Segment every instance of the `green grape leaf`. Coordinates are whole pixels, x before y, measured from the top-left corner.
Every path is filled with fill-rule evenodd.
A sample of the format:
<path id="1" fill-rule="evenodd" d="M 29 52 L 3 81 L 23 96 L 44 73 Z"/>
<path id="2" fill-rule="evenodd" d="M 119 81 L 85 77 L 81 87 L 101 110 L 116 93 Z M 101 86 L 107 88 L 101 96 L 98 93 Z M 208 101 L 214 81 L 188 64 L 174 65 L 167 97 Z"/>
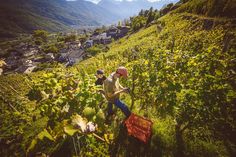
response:
<path id="1" fill-rule="evenodd" d="M 73 136 L 75 133 L 81 131 L 77 129 L 75 129 L 72 125 L 68 125 L 64 127 L 64 132 L 70 136 Z"/>
<path id="2" fill-rule="evenodd" d="M 50 133 L 45 129 L 43 131 L 38 134 L 38 138 L 41 140 L 43 140 L 44 137 L 48 138 L 49 140 L 54 141 L 54 139 Z"/>

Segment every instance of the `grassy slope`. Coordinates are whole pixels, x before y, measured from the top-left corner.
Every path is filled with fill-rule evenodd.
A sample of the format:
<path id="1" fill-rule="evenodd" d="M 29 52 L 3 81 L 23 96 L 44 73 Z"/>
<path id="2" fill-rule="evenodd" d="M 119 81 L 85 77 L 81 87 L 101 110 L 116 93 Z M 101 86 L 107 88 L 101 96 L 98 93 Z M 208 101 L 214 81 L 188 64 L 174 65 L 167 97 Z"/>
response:
<path id="1" fill-rule="evenodd" d="M 110 45 L 110 50 L 106 53 L 101 53 L 94 57 L 84 61 L 78 65 L 78 69 L 83 69 L 87 72 L 92 74 L 99 68 L 104 69 L 107 75 L 120 65 L 128 66 L 129 71 L 132 71 L 132 64 L 139 63 L 145 65 L 143 58 L 151 51 L 155 53 L 168 53 L 171 49 L 173 34 L 175 39 L 175 43 L 174 52 L 176 53 L 185 52 L 193 55 L 199 53 L 207 51 L 209 47 L 216 45 L 217 49 L 222 49 L 226 32 L 233 34 L 235 40 L 235 29 L 228 26 L 232 26 L 231 21 L 218 18 L 208 18 L 190 14 L 183 13 L 179 14 L 167 15 L 159 20 L 158 25 L 160 25 L 164 28 L 159 32 L 156 24 L 148 28 L 140 30 L 139 32 L 115 42 Z M 169 155 L 173 154 L 169 151 L 175 149 L 173 136 L 174 122 L 168 120 L 160 120 L 156 115 L 159 113 L 154 109 L 149 107 L 148 111 L 150 111 L 148 115 L 154 122 L 158 122 L 159 125 L 154 124 L 154 133 L 152 143 L 152 153 L 160 153 L 162 150 L 162 154 Z M 23 78 L 18 75 L 13 75 L 9 76 L 1 76 L 1 80 L 0 85 L 6 87 L 1 89 L 1 93 L 8 93 L 2 95 L 8 99 L 7 95 L 12 93 L 13 97 L 18 101 L 17 94 L 8 87 L 11 85 L 21 93 L 22 93 L 23 98 L 29 89 L 23 80 Z M 211 144 L 212 151 L 224 156 L 227 154 L 224 148 L 220 145 L 216 144 Z M 136 101 L 135 106 L 133 111 L 142 115 L 147 111 L 139 112 L 140 106 L 139 101 Z M 140 57 L 139 59 L 135 61 L 129 58 L 133 52 L 137 52 Z M 130 105 L 131 98 L 128 95 L 125 100 Z M 208 60 L 202 60 L 199 64 L 205 64 Z M 163 142 L 161 145 L 154 139 L 161 138 L 158 140 Z M 7 109 L 4 104 L 2 109 L 12 111 L 12 109 Z M 130 85 L 131 80 L 130 79 L 124 84 Z M 40 75 L 40 73 L 36 73 L 29 76 L 35 76 Z M 196 45 L 196 41 L 201 45 L 200 48 Z M 16 78 L 19 83 L 14 83 Z M 22 105 L 19 109 L 24 108 Z M 161 148 L 156 148 L 157 145 Z M 221 152 L 217 151 L 218 148 Z M 212 21 L 214 25 L 211 25 Z M 194 153 L 194 150 L 190 150 Z"/>
<path id="2" fill-rule="evenodd" d="M 124 38 L 110 45 L 110 50 L 106 53 L 99 54 L 95 57 L 82 62 L 78 67 L 83 67 L 89 73 L 94 73 L 95 70 L 100 68 L 104 69 L 107 74 L 115 70 L 119 65 L 127 66 L 132 76 L 132 69 L 133 65 L 140 65 L 147 68 L 144 71 L 143 76 L 151 68 L 147 64 L 144 59 L 148 54 L 149 52 L 153 52 L 157 56 L 161 57 L 161 54 L 166 54 L 169 58 L 172 47 L 172 39 L 175 38 L 175 45 L 173 49 L 176 62 L 179 60 L 179 56 L 183 57 L 185 56 L 189 58 L 187 62 L 191 65 L 193 63 L 197 65 L 208 65 L 208 62 L 211 62 L 207 56 L 206 59 L 195 60 L 195 57 L 199 54 L 213 55 L 212 59 L 215 54 L 207 54 L 213 50 L 217 52 L 221 52 L 224 46 L 226 37 L 230 34 L 232 35 L 234 40 L 231 39 L 229 53 L 235 52 L 235 44 L 236 30 L 231 21 L 223 18 L 208 18 L 203 16 L 199 16 L 191 14 L 181 13 L 183 14 L 176 14 L 168 15 L 160 19 L 159 23 L 163 26 L 163 30 L 159 33 L 156 25 L 150 27 L 142 30 L 137 33 L 132 35 L 128 38 Z M 159 103 L 149 104 L 145 104 L 151 106 L 145 110 L 139 110 L 143 106 L 139 103 L 146 99 L 139 95 L 147 93 L 140 93 L 137 88 L 135 93 L 139 100 L 135 102 L 133 112 L 143 115 L 147 115 L 155 122 L 153 139 L 152 142 L 151 152 L 164 155 L 171 154 L 169 150 L 175 150 L 173 133 L 174 125 L 173 121 L 160 120 L 157 115 L 161 114 L 161 109 L 163 104 Z M 210 155 L 219 155 L 228 156 L 227 152 L 220 142 L 212 143 L 205 143 L 202 141 L 194 143 L 188 145 L 188 153 L 192 155 L 196 154 L 204 156 L 208 153 L 213 153 Z M 171 81 L 180 81 L 186 79 L 188 75 L 192 76 L 192 71 L 185 71 L 186 75 L 184 74 L 178 77 L 173 76 L 169 74 L 167 69 L 167 75 Z M 133 60 L 128 56 L 132 56 L 133 52 L 138 52 L 139 60 Z M 158 84 L 158 86 L 150 85 L 150 89 L 157 92 L 161 84 Z M 130 106 L 131 100 L 129 96 L 126 96 L 125 102 Z M 162 68 L 170 69 L 171 63 L 164 63 L 166 67 Z M 124 84 L 131 86 L 131 78 Z M 154 138 L 161 138 L 158 140 L 163 142 L 162 144 L 158 143 Z M 140 82 L 148 84 L 148 79 Z M 224 59 L 219 61 L 224 65 Z M 155 144 L 159 146 L 159 148 L 154 148 Z M 153 106 L 151 105 L 157 106 L 157 111 Z M 201 77 L 194 80 L 196 81 L 202 78 Z M 222 70 L 225 74 L 228 71 Z M 131 151 L 127 146 L 127 151 Z M 157 72 L 157 78 L 160 73 Z M 140 84 L 136 85 L 142 88 Z M 236 56 L 232 55 L 232 59 Z M 145 85 L 143 88 L 147 88 Z"/>
<path id="3" fill-rule="evenodd" d="M 106 53 L 102 53 L 90 59 L 84 61 L 77 66 L 86 68 L 89 72 L 93 72 L 97 68 L 104 68 L 108 74 L 110 73 L 112 68 L 113 69 L 119 65 L 128 65 L 127 58 L 124 54 L 130 54 L 132 50 L 136 47 L 140 47 L 144 53 L 151 49 L 163 48 L 170 51 L 170 46 L 167 44 L 170 44 L 172 36 L 171 35 L 173 32 L 176 37 L 176 45 L 175 49 L 179 51 L 188 49 L 193 50 L 194 46 L 190 43 L 195 37 L 201 38 L 202 41 L 198 41 L 203 43 L 209 40 L 203 49 L 207 48 L 210 44 L 214 44 L 215 40 L 213 36 L 211 36 L 211 32 L 215 32 L 219 31 L 218 34 L 221 34 L 219 41 L 215 43 L 222 47 L 223 37 L 224 33 L 228 31 L 233 33 L 236 28 L 232 29 L 232 25 L 233 21 L 222 18 L 209 18 L 192 14 L 184 13 L 179 14 L 168 15 L 160 19 L 159 22 L 162 25 L 163 29 L 160 33 L 157 29 L 157 25 L 154 25 L 148 28 L 143 29 L 136 33 L 115 42 L 110 45 L 110 50 Z M 188 37 L 183 39 L 181 36 Z M 205 36 L 205 38 L 201 37 Z M 214 28 L 211 30 L 209 29 Z"/>
<path id="4" fill-rule="evenodd" d="M 215 0 L 188 0 L 190 1 L 184 4 L 174 12 L 185 12 L 197 14 L 200 14 L 212 17 L 227 17 L 234 18 L 236 17 L 235 13 L 236 3 L 234 0 L 219 0 L 221 1 Z"/>
<path id="5" fill-rule="evenodd" d="M 35 101 L 30 101 L 27 95 L 31 89 L 33 85 L 32 80 L 35 80 L 45 72 L 39 72 L 29 75 L 16 74 L 5 76 L 0 76 L 0 124 L 1 128 L 0 143 L 2 149 L 1 152 L 5 156 L 21 156 L 24 154 L 30 143 L 32 138 L 40 132 L 46 127 L 48 119 L 46 117 L 42 117 L 36 121 L 33 119 L 39 116 L 39 112 L 35 111 L 36 103 Z M 10 143 L 6 145 L 7 141 Z"/>

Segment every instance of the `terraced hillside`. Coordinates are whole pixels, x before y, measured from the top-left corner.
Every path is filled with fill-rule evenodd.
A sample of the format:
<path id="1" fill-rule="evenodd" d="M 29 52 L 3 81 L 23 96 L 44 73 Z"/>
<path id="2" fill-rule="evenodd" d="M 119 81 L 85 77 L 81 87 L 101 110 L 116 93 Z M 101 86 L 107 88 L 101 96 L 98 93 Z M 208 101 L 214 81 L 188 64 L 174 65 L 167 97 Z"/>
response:
<path id="1" fill-rule="evenodd" d="M 72 68 L 66 69 L 59 65 L 46 71 L 41 71 L 25 76 L 17 75 L 1 76 L 0 80 L 1 94 L 1 131 L 0 142 L 2 148 L 6 148 L 0 152 L 6 156 L 22 156 L 26 155 L 33 156 L 40 152 L 54 156 L 109 156 L 113 155 L 126 156 L 184 156 L 188 157 L 197 156 L 235 156 L 236 151 L 235 130 L 235 101 L 236 97 L 235 86 L 236 33 L 235 22 L 234 18 L 212 17 L 182 12 L 171 12 L 156 21 L 156 23 L 109 45 L 109 50 L 84 61 Z M 153 121 L 152 136 L 150 142 L 146 145 L 126 135 L 122 128 L 121 122 L 125 118 L 118 109 L 110 126 L 105 124 L 106 103 L 101 104 L 103 97 L 96 91 L 101 88 L 94 86 L 94 72 L 100 68 L 104 69 L 107 75 L 121 65 L 127 67 L 130 73 L 128 80 L 121 79 L 122 84 L 131 88 L 131 96 L 122 94 L 122 99 L 134 113 L 148 118 Z M 97 124 L 99 128 L 93 133 L 83 133 L 81 129 L 73 128 L 73 123 L 80 116 Z M 15 130 L 12 133 L 6 130 Z M 70 107 L 67 111 L 65 106 Z"/>

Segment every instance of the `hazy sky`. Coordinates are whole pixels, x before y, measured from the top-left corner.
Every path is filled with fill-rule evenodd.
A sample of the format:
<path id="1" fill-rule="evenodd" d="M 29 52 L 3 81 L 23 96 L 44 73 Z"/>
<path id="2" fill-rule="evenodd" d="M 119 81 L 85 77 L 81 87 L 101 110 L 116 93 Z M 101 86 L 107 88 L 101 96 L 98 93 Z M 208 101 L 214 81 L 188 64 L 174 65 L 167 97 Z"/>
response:
<path id="1" fill-rule="evenodd" d="M 97 3 L 101 0 L 86 0 L 88 1 L 95 2 L 93 3 Z M 161 0 L 147 0 L 151 2 L 159 1 Z M 126 0 L 129 1 L 134 1 L 132 0 Z M 119 1 L 123 1 L 121 0 L 116 0 Z M 163 1 L 164 0 L 162 0 L 162 1 Z"/>

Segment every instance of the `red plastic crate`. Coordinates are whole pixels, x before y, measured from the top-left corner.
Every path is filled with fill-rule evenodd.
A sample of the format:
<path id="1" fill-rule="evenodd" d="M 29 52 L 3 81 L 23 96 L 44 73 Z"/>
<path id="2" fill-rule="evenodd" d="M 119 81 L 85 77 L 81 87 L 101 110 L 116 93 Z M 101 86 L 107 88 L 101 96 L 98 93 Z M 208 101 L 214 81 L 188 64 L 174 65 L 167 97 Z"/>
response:
<path id="1" fill-rule="evenodd" d="M 145 143 L 147 143 L 149 140 L 151 136 L 152 124 L 153 124 L 152 121 L 149 120 L 143 117 L 136 115 L 132 113 L 129 117 L 125 122 L 125 124 L 127 128 L 128 134 L 136 138 Z"/>

